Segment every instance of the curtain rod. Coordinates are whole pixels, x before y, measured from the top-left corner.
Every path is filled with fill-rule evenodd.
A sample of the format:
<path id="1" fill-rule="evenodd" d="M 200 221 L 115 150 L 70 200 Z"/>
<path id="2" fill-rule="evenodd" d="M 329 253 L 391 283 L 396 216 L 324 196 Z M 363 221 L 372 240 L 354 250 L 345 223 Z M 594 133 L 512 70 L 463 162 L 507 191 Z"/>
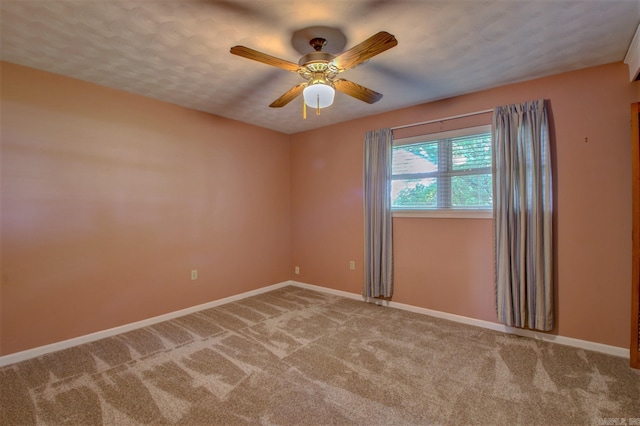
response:
<path id="1" fill-rule="evenodd" d="M 489 113 L 495 111 L 492 109 L 487 109 L 489 110 L 484 110 L 470 113 L 453 116 L 437 119 L 420 122 L 401 126 L 391 127 L 390 130 L 395 130 L 424 125 L 444 121 L 472 116 L 477 115 Z"/>

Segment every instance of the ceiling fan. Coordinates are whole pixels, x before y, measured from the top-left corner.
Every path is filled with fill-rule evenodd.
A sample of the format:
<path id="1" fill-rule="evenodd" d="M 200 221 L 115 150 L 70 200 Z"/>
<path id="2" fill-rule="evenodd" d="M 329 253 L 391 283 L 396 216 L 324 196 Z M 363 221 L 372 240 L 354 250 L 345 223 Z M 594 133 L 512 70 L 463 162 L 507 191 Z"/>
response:
<path id="1" fill-rule="evenodd" d="M 335 56 L 322 50 L 328 41 L 321 37 L 313 37 L 309 42 L 314 51 L 301 57 L 298 64 L 269 55 L 244 46 L 235 46 L 230 49 L 230 53 L 299 74 L 305 81 L 295 86 L 273 102 L 269 106 L 273 108 L 279 108 L 286 105 L 302 93 L 304 98 L 305 118 L 307 105 L 316 109 L 316 114 L 320 114 L 320 109 L 332 105 L 335 92 L 337 90 L 362 101 L 372 104 L 380 100 L 383 95 L 358 84 L 342 78 L 338 78 L 339 74 L 348 69 L 352 68 L 385 51 L 397 45 L 395 37 L 387 32 L 381 31 L 355 46 Z"/>

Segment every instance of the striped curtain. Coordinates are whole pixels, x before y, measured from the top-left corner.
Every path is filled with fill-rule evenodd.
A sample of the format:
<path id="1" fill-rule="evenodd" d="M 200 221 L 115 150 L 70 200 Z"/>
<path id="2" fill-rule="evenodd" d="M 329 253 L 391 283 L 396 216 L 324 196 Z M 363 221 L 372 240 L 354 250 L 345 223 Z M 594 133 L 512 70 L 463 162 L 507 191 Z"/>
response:
<path id="1" fill-rule="evenodd" d="M 391 159 L 393 143 L 392 131 L 388 128 L 379 130 L 367 132 L 364 141 L 364 215 L 365 229 L 364 272 L 363 295 L 368 298 L 373 297 L 391 297 L 393 290 L 393 260 L 391 198 L 390 190 L 391 180 Z"/>
<path id="2" fill-rule="evenodd" d="M 545 100 L 536 100 L 517 105 L 509 105 L 495 108 L 493 128 L 495 265 L 496 306 L 499 321 L 510 326 L 547 331 L 553 328 L 554 318 L 552 273 L 553 269 L 552 220 L 552 177 L 547 112 Z"/>

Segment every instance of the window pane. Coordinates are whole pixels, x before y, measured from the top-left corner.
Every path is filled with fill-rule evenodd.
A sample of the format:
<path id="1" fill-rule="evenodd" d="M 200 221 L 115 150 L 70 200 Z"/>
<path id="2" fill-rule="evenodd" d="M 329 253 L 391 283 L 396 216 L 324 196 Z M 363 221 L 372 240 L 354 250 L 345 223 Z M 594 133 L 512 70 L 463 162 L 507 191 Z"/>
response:
<path id="1" fill-rule="evenodd" d="M 481 175 L 475 175 L 453 176 L 451 180 L 452 200 L 452 207 L 457 208 L 490 208 L 492 205 L 492 178 L 491 174 L 483 174 Z"/>
<path id="2" fill-rule="evenodd" d="M 490 126 L 482 126 L 482 128 L 463 129 L 436 134 L 412 137 L 398 140 L 393 149 L 392 166 L 392 208 L 400 210 L 423 209 L 478 209 L 489 210 L 492 206 L 492 144 Z"/>
<path id="3" fill-rule="evenodd" d="M 394 175 L 416 173 L 433 172 L 438 170 L 437 161 L 438 163 L 438 144 L 431 142 L 427 143 L 399 146 L 393 148 L 392 172 Z"/>
<path id="4" fill-rule="evenodd" d="M 392 207 L 406 207 L 425 208 L 437 206 L 437 187 L 436 178 L 427 178 L 423 179 L 392 180 Z"/>
<path id="5" fill-rule="evenodd" d="M 475 168 L 491 166 L 491 134 L 484 134 L 469 137 L 452 139 L 451 143 L 452 151 L 452 170 L 466 170 Z"/>

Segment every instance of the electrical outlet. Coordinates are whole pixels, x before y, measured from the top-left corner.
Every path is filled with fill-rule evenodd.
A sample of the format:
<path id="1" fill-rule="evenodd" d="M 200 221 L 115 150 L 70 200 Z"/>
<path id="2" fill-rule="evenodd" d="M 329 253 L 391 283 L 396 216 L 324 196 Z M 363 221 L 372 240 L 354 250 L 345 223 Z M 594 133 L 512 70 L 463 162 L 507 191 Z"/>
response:
<path id="1" fill-rule="evenodd" d="M 351 270 L 355 270 L 355 261 L 350 261 L 349 264 L 349 269 Z"/>
<path id="2" fill-rule="evenodd" d="M 295 266 L 294 271 L 297 276 L 300 272 L 300 270 L 299 266 Z"/>
<path id="3" fill-rule="evenodd" d="M 197 280 L 198 276 L 198 271 L 196 270 L 191 270 L 191 280 Z"/>

